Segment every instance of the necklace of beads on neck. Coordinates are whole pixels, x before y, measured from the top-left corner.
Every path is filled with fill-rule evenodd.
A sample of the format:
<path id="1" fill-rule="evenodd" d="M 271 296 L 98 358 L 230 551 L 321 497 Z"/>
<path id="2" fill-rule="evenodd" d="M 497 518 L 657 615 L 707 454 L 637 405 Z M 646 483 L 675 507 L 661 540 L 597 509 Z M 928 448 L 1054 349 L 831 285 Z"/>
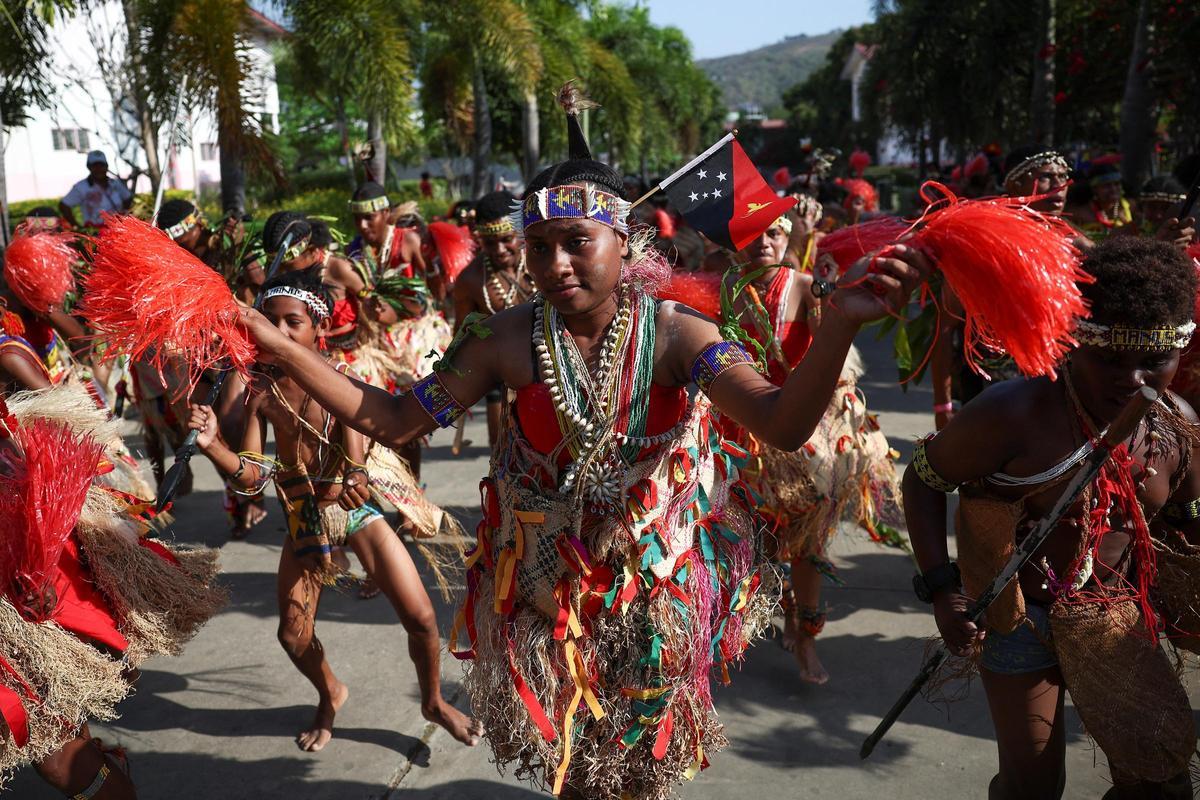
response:
<path id="1" fill-rule="evenodd" d="M 511 307 L 521 289 L 521 283 L 524 276 L 524 256 L 522 255 L 515 275 L 506 291 L 499 278 L 499 273 L 503 271 L 496 268 L 485 254 L 485 270 L 487 274 L 487 280 L 483 289 L 483 297 L 485 306 L 489 314 L 494 314 L 498 311 Z M 500 309 L 495 308 L 490 296 L 489 288 L 492 288 L 501 299 Z"/>

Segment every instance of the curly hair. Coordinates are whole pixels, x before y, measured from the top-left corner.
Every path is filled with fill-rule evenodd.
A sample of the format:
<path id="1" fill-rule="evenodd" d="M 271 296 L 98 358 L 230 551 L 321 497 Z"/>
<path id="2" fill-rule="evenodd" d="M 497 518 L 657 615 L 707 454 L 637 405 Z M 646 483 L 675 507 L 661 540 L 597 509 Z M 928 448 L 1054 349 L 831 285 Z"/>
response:
<path id="1" fill-rule="evenodd" d="M 550 166 L 537 175 L 527 186 L 525 196 L 544 188 L 569 184 L 581 184 L 587 182 L 604 191 L 626 200 L 624 181 L 620 173 L 604 163 L 589 159 L 570 159 L 563 162 Z"/>
<path id="2" fill-rule="evenodd" d="M 1082 268 L 1096 278 L 1095 283 L 1081 285 L 1082 296 L 1090 303 L 1092 319 L 1101 324 L 1143 327 L 1177 326 L 1193 320 L 1197 289 L 1196 270 L 1191 261 L 1180 249 L 1166 242 L 1134 236 L 1113 236 L 1089 251 Z"/>
<path id="3" fill-rule="evenodd" d="M 486 194 L 477 201 L 474 207 L 476 214 L 476 223 L 482 223 L 491 222 L 506 217 L 512 213 L 516 199 L 514 195 L 504 189 Z"/>
<path id="4" fill-rule="evenodd" d="M 177 198 L 168 200 L 160 207 L 156 222 L 157 227 L 165 230 L 181 222 L 189 215 L 197 211 L 197 207 L 192 203 L 184 199 Z"/>
<path id="5" fill-rule="evenodd" d="M 306 291 L 315 295 L 323 301 L 328 312 L 332 313 L 334 302 L 328 286 L 323 283 L 318 272 L 311 270 L 302 270 L 283 273 L 265 283 L 262 289 L 263 294 L 274 288 L 281 287 L 289 287 Z M 312 310 L 308 308 L 308 315 L 315 325 L 320 321 Z"/>

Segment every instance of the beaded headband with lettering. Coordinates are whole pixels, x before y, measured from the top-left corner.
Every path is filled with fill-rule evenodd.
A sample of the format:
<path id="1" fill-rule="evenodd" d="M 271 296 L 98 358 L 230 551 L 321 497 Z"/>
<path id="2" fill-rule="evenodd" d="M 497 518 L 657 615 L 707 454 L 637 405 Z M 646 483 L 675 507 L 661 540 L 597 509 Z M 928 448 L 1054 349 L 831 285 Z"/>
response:
<path id="1" fill-rule="evenodd" d="M 531 225 L 557 219 L 588 219 L 605 224 L 621 232 L 628 232 L 627 219 L 631 204 L 617 196 L 601 190 L 586 182 L 583 186 L 570 184 L 540 189 L 530 194 L 516 206 L 510 220 L 515 230 L 521 233 Z"/>
<path id="2" fill-rule="evenodd" d="M 1033 171 L 1047 165 L 1058 166 L 1065 170 L 1069 171 L 1070 167 L 1065 158 L 1056 151 L 1045 151 L 1027 158 L 1007 173 L 1004 179 L 1005 184 L 1018 180 Z"/>
<path id="3" fill-rule="evenodd" d="M 1161 192 L 1145 192 L 1140 195 L 1139 199 L 1143 202 L 1158 202 L 1175 204 L 1183 202 L 1186 198 L 1186 194 L 1177 194 Z"/>
<path id="4" fill-rule="evenodd" d="M 477 235 L 497 237 L 505 236 L 515 232 L 512 221 L 509 217 L 505 216 L 493 221 L 482 223 L 476 223 L 474 230 Z"/>
<path id="5" fill-rule="evenodd" d="M 286 296 L 304 303 L 312 312 L 318 321 L 330 318 L 330 312 L 327 304 L 322 298 L 310 291 L 290 286 L 277 286 L 267 290 L 263 296 L 263 302 L 279 296 Z"/>
<path id="6" fill-rule="evenodd" d="M 1108 326 L 1085 320 L 1079 320 L 1073 334 L 1074 338 L 1081 344 L 1117 350 L 1152 351 L 1166 351 L 1187 347 L 1196 328 L 1196 324 L 1192 321 L 1176 327 L 1165 326 L 1150 328 L 1141 328 L 1122 325 Z"/>
<path id="7" fill-rule="evenodd" d="M 386 194 L 381 196 L 357 201 L 353 200 L 349 201 L 349 207 L 352 214 L 363 214 L 372 213 L 390 208 L 390 203 Z"/>
<path id="8" fill-rule="evenodd" d="M 172 240 L 176 240 L 186 234 L 195 226 L 200 224 L 202 217 L 199 211 L 193 211 L 179 222 L 165 229 L 165 231 Z"/>

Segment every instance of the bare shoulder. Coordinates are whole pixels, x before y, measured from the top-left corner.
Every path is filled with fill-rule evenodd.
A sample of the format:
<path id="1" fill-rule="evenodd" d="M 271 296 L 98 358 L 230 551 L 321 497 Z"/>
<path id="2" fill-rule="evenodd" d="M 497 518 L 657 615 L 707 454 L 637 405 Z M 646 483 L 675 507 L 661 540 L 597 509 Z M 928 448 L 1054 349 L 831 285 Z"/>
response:
<path id="1" fill-rule="evenodd" d="M 720 338 L 717 327 L 713 320 L 687 305 L 673 301 L 661 301 L 659 305 L 656 321 L 656 328 L 660 333 L 672 338 L 680 338 L 689 339 L 708 336 L 710 342 Z"/>
<path id="2" fill-rule="evenodd" d="M 457 277 L 455 283 L 455 292 L 460 285 L 466 290 L 478 288 L 483 285 L 485 277 L 485 269 L 483 261 L 479 259 L 474 259 L 468 265 Z"/>
<path id="3" fill-rule="evenodd" d="M 1181 396 L 1173 391 L 1168 390 L 1165 394 L 1171 401 L 1180 414 L 1188 421 L 1194 424 L 1200 424 L 1200 417 L 1190 403 Z"/>

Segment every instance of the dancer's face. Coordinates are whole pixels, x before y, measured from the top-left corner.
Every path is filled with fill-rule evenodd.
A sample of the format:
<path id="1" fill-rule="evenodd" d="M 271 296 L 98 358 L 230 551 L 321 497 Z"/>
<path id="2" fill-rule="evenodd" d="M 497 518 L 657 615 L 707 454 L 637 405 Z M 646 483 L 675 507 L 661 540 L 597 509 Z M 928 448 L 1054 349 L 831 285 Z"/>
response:
<path id="1" fill-rule="evenodd" d="M 789 238 L 783 228 L 778 225 L 773 225 L 738 253 L 739 261 L 745 262 L 749 268 L 753 269 L 782 264 Z"/>
<path id="2" fill-rule="evenodd" d="M 564 315 L 578 314 L 594 310 L 611 299 L 620 283 L 623 259 L 628 255 L 628 236 L 602 223 L 586 219 L 558 219 L 535 224 L 525 231 L 526 265 L 537 287 L 551 304 Z"/>
<path id="3" fill-rule="evenodd" d="M 480 236 L 479 240 L 481 248 L 493 264 L 499 268 L 507 270 L 515 267 L 519 258 L 520 244 L 515 233 L 509 233 L 501 236 Z"/>
<path id="4" fill-rule="evenodd" d="M 1006 193 L 1011 196 L 1018 197 L 1045 195 L 1038 200 L 1030 203 L 1030 207 L 1039 212 L 1054 215 L 1061 214 L 1065 207 L 1070 179 L 1069 172 L 1064 166 L 1056 164 L 1046 164 L 1029 174 L 1009 183 L 1006 187 Z"/>
<path id="5" fill-rule="evenodd" d="M 294 342 L 310 349 L 317 349 L 318 340 L 328 334 L 330 327 L 330 318 L 324 318 L 318 323 L 314 321 L 309 308 L 305 303 L 295 298 L 284 296 L 275 296 L 263 303 L 262 312 L 282 333 Z"/>
<path id="6" fill-rule="evenodd" d="M 354 219 L 356 229 L 363 239 L 370 245 L 377 248 L 382 246 L 387 232 L 390 210 L 386 209 L 366 214 L 355 214 Z"/>
<path id="7" fill-rule="evenodd" d="M 1116 418 L 1127 402 L 1142 386 L 1148 386 L 1162 394 L 1174 378 L 1179 362 L 1179 350 L 1161 351 L 1120 350 L 1083 344 L 1073 352 L 1068 367 L 1082 403 L 1089 412 L 1103 422 L 1110 422 Z"/>

